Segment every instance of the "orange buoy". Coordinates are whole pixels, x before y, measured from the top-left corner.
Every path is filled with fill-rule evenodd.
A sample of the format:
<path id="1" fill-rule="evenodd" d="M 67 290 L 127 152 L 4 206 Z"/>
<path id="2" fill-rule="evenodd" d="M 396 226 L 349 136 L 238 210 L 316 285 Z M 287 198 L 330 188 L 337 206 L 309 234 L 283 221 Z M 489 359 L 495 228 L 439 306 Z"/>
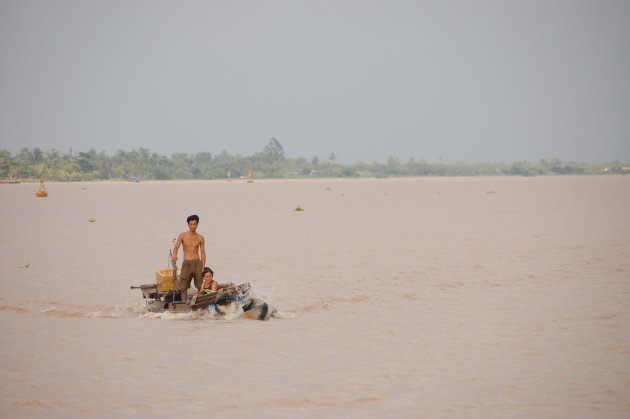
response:
<path id="1" fill-rule="evenodd" d="M 39 187 L 39 189 L 36 193 L 36 197 L 47 197 L 48 195 L 48 194 L 45 188 L 43 179 L 41 179 Z"/>

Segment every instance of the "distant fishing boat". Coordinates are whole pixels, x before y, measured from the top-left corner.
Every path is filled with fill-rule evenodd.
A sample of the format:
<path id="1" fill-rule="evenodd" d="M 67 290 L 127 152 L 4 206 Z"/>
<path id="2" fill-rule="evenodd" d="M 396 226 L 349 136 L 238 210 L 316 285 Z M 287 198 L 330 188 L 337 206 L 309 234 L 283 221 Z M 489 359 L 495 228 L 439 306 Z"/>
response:
<path id="1" fill-rule="evenodd" d="M 9 169 L 9 179 L 5 180 L 0 180 L 0 184 L 19 184 L 20 182 L 19 180 L 15 179 L 15 178 L 18 168 L 17 166 L 11 166 Z"/>

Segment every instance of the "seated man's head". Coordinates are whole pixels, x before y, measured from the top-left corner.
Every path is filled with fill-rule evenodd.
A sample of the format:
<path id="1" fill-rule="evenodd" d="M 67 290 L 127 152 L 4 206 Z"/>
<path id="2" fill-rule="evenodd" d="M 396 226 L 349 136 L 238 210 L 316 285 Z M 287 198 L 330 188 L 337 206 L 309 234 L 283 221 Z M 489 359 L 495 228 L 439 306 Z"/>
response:
<path id="1" fill-rule="evenodd" d="M 207 282 L 211 282 L 213 279 L 213 272 L 211 268 L 207 267 L 205 267 L 202 274 L 203 280 Z"/>

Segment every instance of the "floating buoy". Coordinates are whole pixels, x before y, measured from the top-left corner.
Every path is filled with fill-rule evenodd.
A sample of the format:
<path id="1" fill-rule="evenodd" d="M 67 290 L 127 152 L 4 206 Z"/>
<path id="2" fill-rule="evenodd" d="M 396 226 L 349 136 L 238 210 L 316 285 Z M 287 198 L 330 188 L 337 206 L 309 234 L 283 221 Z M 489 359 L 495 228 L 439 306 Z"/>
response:
<path id="1" fill-rule="evenodd" d="M 39 187 L 39 189 L 36 193 L 36 197 L 46 197 L 48 196 L 47 192 L 45 188 L 43 179 L 41 179 Z"/>

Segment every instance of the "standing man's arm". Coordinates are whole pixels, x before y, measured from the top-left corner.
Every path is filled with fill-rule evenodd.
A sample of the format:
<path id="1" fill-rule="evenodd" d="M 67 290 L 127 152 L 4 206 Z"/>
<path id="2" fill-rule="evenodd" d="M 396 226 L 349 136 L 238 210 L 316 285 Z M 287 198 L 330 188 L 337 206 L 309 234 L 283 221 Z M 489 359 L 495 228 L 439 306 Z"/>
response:
<path id="1" fill-rule="evenodd" d="M 178 249 L 182 242 L 182 234 L 180 233 L 174 246 L 173 253 L 172 261 L 175 262 L 177 261 L 178 257 Z"/>
<path id="2" fill-rule="evenodd" d="M 203 236 L 201 237 L 200 248 L 200 252 L 202 265 L 202 269 L 205 268 L 206 264 L 206 259 L 205 244 L 205 240 Z"/>

